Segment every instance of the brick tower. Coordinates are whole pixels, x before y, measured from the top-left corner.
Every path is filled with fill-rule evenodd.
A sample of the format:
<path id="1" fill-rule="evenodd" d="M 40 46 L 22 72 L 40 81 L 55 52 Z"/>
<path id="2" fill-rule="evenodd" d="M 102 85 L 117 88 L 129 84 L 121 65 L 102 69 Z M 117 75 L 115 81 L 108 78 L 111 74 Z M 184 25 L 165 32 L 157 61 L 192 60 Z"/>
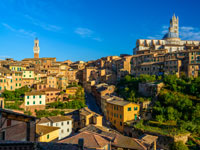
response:
<path id="1" fill-rule="evenodd" d="M 35 38 L 34 43 L 33 52 L 34 50 L 34 58 L 39 58 L 39 50 L 40 52 L 39 42 L 38 38 Z"/>

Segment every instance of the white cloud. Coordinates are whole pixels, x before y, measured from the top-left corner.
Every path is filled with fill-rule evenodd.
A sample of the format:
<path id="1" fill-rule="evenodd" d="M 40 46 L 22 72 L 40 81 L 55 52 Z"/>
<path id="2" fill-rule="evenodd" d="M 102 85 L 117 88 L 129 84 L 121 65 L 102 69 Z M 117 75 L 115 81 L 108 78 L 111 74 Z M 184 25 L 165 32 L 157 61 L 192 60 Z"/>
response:
<path id="1" fill-rule="evenodd" d="M 186 40 L 200 40 L 200 29 L 199 28 L 189 27 L 180 27 L 180 32 L 179 30 L 181 39 Z"/>
<path id="2" fill-rule="evenodd" d="M 97 37 L 92 39 L 95 40 L 99 42 L 103 41 L 101 38 Z"/>
<path id="3" fill-rule="evenodd" d="M 35 37 L 36 35 L 36 33 L 31 31 L 28 31 L 24 29 L 18 29 L 14 28 L 11 26 L 5 23 L 2 23 L 3 26 L 9 30 L 18 34 L 21 35 L 32 37 Z"/>
<path id="4" fill-rule="evenodd" d="M 87 28 L 77 27 L 79 28 L 76 28 L 74 32 L 83 38 L 89 38 L 96 41 L 100 42 L 103 40 L 101 38 L 96 36 L 94 31 L 91 30 Z"/>
<path id="5" fill-rule="evenodd" d="M 25 19 L 26 18 L 31 21 L 31 23 L 35 25 L 36 26 L 38 26 L 45 30 L 52 31 L 56 31 L 61 30 L 61 27 L 54 25 L 45 23 L 38 20 L 28 15 L 25 15 Z"/>
<path id="6" fill-rule="evenodd" d="M 11 58 L 10 56 L 1 56 L 0 54 L 0 59 Z"/>
<path id="7" fill-rule="evenodd" d="M 183 31 L 187 31 L 194 30 L 194 28 L 192 27 L 186 27 L 184 26 L 179 28 Z"/>
<path id="8" fill-rule="evenodd" d="M 80 27 L 75 29 L 75 33 L 81 36 L 82 37 L 91 37 L 93 33 L 93 31 L 87 28 L 82 28 Z"/>

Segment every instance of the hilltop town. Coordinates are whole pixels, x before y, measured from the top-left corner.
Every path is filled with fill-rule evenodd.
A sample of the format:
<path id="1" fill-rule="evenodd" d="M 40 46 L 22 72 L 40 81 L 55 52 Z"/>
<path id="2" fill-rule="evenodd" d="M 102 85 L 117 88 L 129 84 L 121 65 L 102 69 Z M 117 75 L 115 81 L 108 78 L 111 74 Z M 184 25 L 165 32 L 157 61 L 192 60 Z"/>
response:
<path id="1" fill-rule="evenodd" d="M 170 20 L 170 25 L 167 33 L 160 39 L 138 39 L 132 55 L 124 54 L 117 56 L 109 56 L 86 62 L 82 61 L 73 62 L 69 60 L 63 61 L 58 61 L 54 58 L 47 57 L 43 58 L 39 57 L 40 49 L 38 37 L 34 41 L 33 58 L 25 58 L 20 61 L 9 58 L 0 61 L 0 123 L 0 148 L 8 149 L 16 147 L 23 149 L 73 149 L 140 150 L 175 149 L 178 147 L 184 150 L 191 149 L 195 150 L 200 149 L 200 55 L 200 41 L 182 40 L 179 36 L 179 18 L 174 15 Z"/>

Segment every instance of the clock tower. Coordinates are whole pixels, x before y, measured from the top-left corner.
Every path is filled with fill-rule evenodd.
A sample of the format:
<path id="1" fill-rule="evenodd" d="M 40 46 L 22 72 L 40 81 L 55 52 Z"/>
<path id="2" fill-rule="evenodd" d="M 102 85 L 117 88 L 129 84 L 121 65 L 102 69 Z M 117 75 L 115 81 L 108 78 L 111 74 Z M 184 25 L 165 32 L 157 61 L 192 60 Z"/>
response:
<path id="1" fill-rule="evenodd" d="M 35 38 L 34 43 L 33 52 L 34 50 L 34 58 L 37 58 L 38 60 L 39 56 L 39 50 L 40 52 L 39 42 L 38 38 Z"/>

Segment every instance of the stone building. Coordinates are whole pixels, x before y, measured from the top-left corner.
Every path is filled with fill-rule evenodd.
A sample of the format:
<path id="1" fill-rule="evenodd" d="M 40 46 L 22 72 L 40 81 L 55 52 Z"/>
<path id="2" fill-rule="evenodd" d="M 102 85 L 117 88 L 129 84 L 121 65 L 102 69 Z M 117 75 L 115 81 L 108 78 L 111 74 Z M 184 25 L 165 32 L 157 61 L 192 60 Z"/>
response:
<path id="1" fill-rule="evenodd" d="M 113 85 L 109 85 L 105 83 L 100 83 L 102 84 L 99 84 L 92 86 L 92 93 L 94 96 L 98 105 L 101 106 L 101 97 L 107 95 L 113 94 L 115 90 L 115 86 Z"/>
<path id="2" fill-rule="evenodd" d="M 38 91 L 34 91 L 30 92 L 26 92 L 24 98 L 25 96 L 24 100 L 25 98 L 24 103 L 20 106 L 23 108 L 25 109 L 23 110 L 29 111 L 34 114 L 35 112 L 35 110 L 44 110 L 46 105 L 46 96 L 44 92 Z"/>
<path id="3" fill-rule="evenodd" d="M 67 114 L 64 114 L 67 116 L 71 118 L 72 120 L 73 118 L 73 130 L 76 131 L 89 125 L 94 124 L 92 125 L 102 126 L 102 116 L 90 110 L 89 108 L 85 107 L 83 108 L 82 108 L 78 110 L 73 111 Z"/>
<path id="4" fill-rule="evenodd" d="M 15 111 L 12 111 L 0 108 L 0 114 L 1 114 L 0 118 L 1 124 L 2 122 L 0 129 L 0 142 L 1 140 L 6 141 L 34 141 L 36 140 L 35 129 L 36 118 L 32 116 L 24 115 L 23 113 Z"/>
<path id="5" fill-rule="evenodd" d="M 200 41 L 189 41 L 181 40 L 179 36 L 179 19 L 174 15 L 170 21 L 170 25 L 168 33 L 165 34 L 162 40 L 141 39 L 137 40 L 136 45 L 134 49 L 134 54 L 131 60 L 131 74 L 137 76 L 141 74 L 157 75 L 170 74 L 175 74 L 179 77 L 183 72 L 186 76 L 193 77 L 197 77 L 200 69 L 199 67 L 200 65 Z"/>
<path id="6" fill-rule="evenodd" d="M 49 103 L 55 102 L 59 100 L 62 100 L 62 98 L 60 94 L 61 90 L 54 88 L 49 88 L 51 87 L 43 89 L 42 88 L 41 92 L 44 92 L 46 96 L 46 104 Z"/>
<path id="7" fill-rule="evenodd" d="M 107 101 L 106 110 L 107 108 L 107 113 L 106 118 L 116 129 L 122 133 L 124 132 L 124 123 L 128 121 L 135 120 L 137 120 L 139 115 L 140 107 L 140 105 L 127 101 L 124 100 L 114 99 L 113 100 Z"/>
<path id="8" fill-rule="evenodd" d="M 41 126 L 54 127 L 58 128 L 59 132 L 58 133 L 58 140 L 62 139 L 70 135 L 71 133 L 72 135 L 72 129 L 73 125 L 72 127 L 73 123 L 72 125 L 72 119 L 69 118 L 65 116 L 52 116 L 48 117 L 42 118 L 41 119 L 37 124 Z"/>

